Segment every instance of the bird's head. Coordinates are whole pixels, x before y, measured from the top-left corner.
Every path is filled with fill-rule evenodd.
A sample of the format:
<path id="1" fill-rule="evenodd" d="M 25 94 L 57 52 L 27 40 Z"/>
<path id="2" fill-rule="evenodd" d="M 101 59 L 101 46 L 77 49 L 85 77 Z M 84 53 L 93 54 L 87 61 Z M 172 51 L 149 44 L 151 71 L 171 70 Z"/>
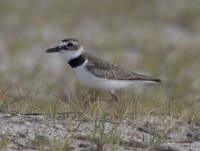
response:
<path id="1" fill-rule="evenodd" d="M 77 57 L 83 52 L 83 48 L 82 47 L 79 43 L 78 40 L 74 39 L 70 38 L 72 39 L 65 39 L 60 42 L 59 46 L 54 47 L 47 50 L 46 52 L 48 53 L 52 53 L 57 52 L 64 58 L 68 61 Z"/>

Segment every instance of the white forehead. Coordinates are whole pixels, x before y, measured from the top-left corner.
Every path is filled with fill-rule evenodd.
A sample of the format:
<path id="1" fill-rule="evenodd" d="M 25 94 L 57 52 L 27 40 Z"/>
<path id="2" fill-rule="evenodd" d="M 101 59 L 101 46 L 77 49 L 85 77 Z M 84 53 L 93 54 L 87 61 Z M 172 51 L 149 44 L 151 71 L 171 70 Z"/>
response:
<path id="1" fill-rule="evenodd" d="M 68 42 L 60 42 L 59 47 L 61 47 L 68 44 Z"/>
<path id="2" fill-rule="evenodd" d="M 69 43 L 74 43 L 72 44 L 77 45 L 79 43 L 76 41 L 61 41 L 59 45 L 59 47 L 61 47 L 67 45 Z"/>

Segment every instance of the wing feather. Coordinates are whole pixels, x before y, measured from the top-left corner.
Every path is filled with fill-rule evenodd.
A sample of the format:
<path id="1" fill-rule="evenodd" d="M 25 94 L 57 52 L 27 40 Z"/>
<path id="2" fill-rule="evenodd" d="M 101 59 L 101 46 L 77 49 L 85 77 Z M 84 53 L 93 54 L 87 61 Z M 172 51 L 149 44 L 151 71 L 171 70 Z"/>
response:
<path id="1" fill-rule="evenodd" d="M 135 73 L 132 71 L 124 68 L 117 64 L 109 62 L 103 59 L 98 58 L 94 56 L 91 54 L 85 52 L 88 60 L 90 60 L 89 61 L 86 67 L 91 73 L 98 77 L 107 78 L 105 79 L 122 80 L 135 80 L 148 81 L 161 82 L 161 80 L 159 79 Z"/>

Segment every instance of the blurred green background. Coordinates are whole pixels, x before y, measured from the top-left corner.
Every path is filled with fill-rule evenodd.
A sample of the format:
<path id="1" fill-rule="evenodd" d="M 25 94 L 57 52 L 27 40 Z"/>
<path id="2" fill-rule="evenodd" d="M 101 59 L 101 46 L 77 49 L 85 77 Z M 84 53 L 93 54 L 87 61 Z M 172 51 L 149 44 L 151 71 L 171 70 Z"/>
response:
<path id="1" fill-rule="evenodd" d="M 37 99 L 42 100 L 50 100 L 62 93 L 62 95 L 81 93 L 83 88 L 74 72 L 62 58 L 57 54 L 46 54 L 45 52 L 49 47 L 57 46 L 62 39 L 69 38 L 76 38 L 84 45 L 84 49 L 97 56 L 119 64 L 137 72 L 161 78 L 163 82 L 162 88 L 153 93 L 164 103 L 167 101 L 179 102 L 180 108 L 184 108 L 199 105 L 200 72 L 200 1 L 196 0 L 191 1 L 185 0 L 147 0 L 122 0 L 113 0 L 101 1 L 87 0 L 59 1 L 47 0 L 43 1 L 39 0 L 30 1 L 24 0 L 2 0 L 0 3 L 0 67 L 1 92 L 5 90 L 9 87 L 9 94 L 14 98 L 19 96 L 19 93 L 24 94 L 30 91 L 35 91 L 29 95 L 33 97 L 37 95 Z M 78 87 L 82 88 L 77 90 Z"/>

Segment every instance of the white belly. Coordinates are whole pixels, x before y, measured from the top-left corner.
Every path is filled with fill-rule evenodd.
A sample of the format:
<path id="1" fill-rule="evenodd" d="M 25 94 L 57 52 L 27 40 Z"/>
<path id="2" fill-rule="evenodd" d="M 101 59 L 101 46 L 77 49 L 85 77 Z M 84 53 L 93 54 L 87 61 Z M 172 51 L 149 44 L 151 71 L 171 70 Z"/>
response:
<path id="1" fill-rule="evenodd" d="M 88 60 L 86 60 L 83 65 L 73 69 L 75 70 L 75 71 L 82 83 L 87 86 L 93 88 L 109 90 L 125 88 L 126 87 L 133 85 L 135 82 L 128 80 L 109 80 L 104 78 L 100 78 L 95 76 L 88 71 L 86 70 L 85 65 L 87 64 Z"/>

